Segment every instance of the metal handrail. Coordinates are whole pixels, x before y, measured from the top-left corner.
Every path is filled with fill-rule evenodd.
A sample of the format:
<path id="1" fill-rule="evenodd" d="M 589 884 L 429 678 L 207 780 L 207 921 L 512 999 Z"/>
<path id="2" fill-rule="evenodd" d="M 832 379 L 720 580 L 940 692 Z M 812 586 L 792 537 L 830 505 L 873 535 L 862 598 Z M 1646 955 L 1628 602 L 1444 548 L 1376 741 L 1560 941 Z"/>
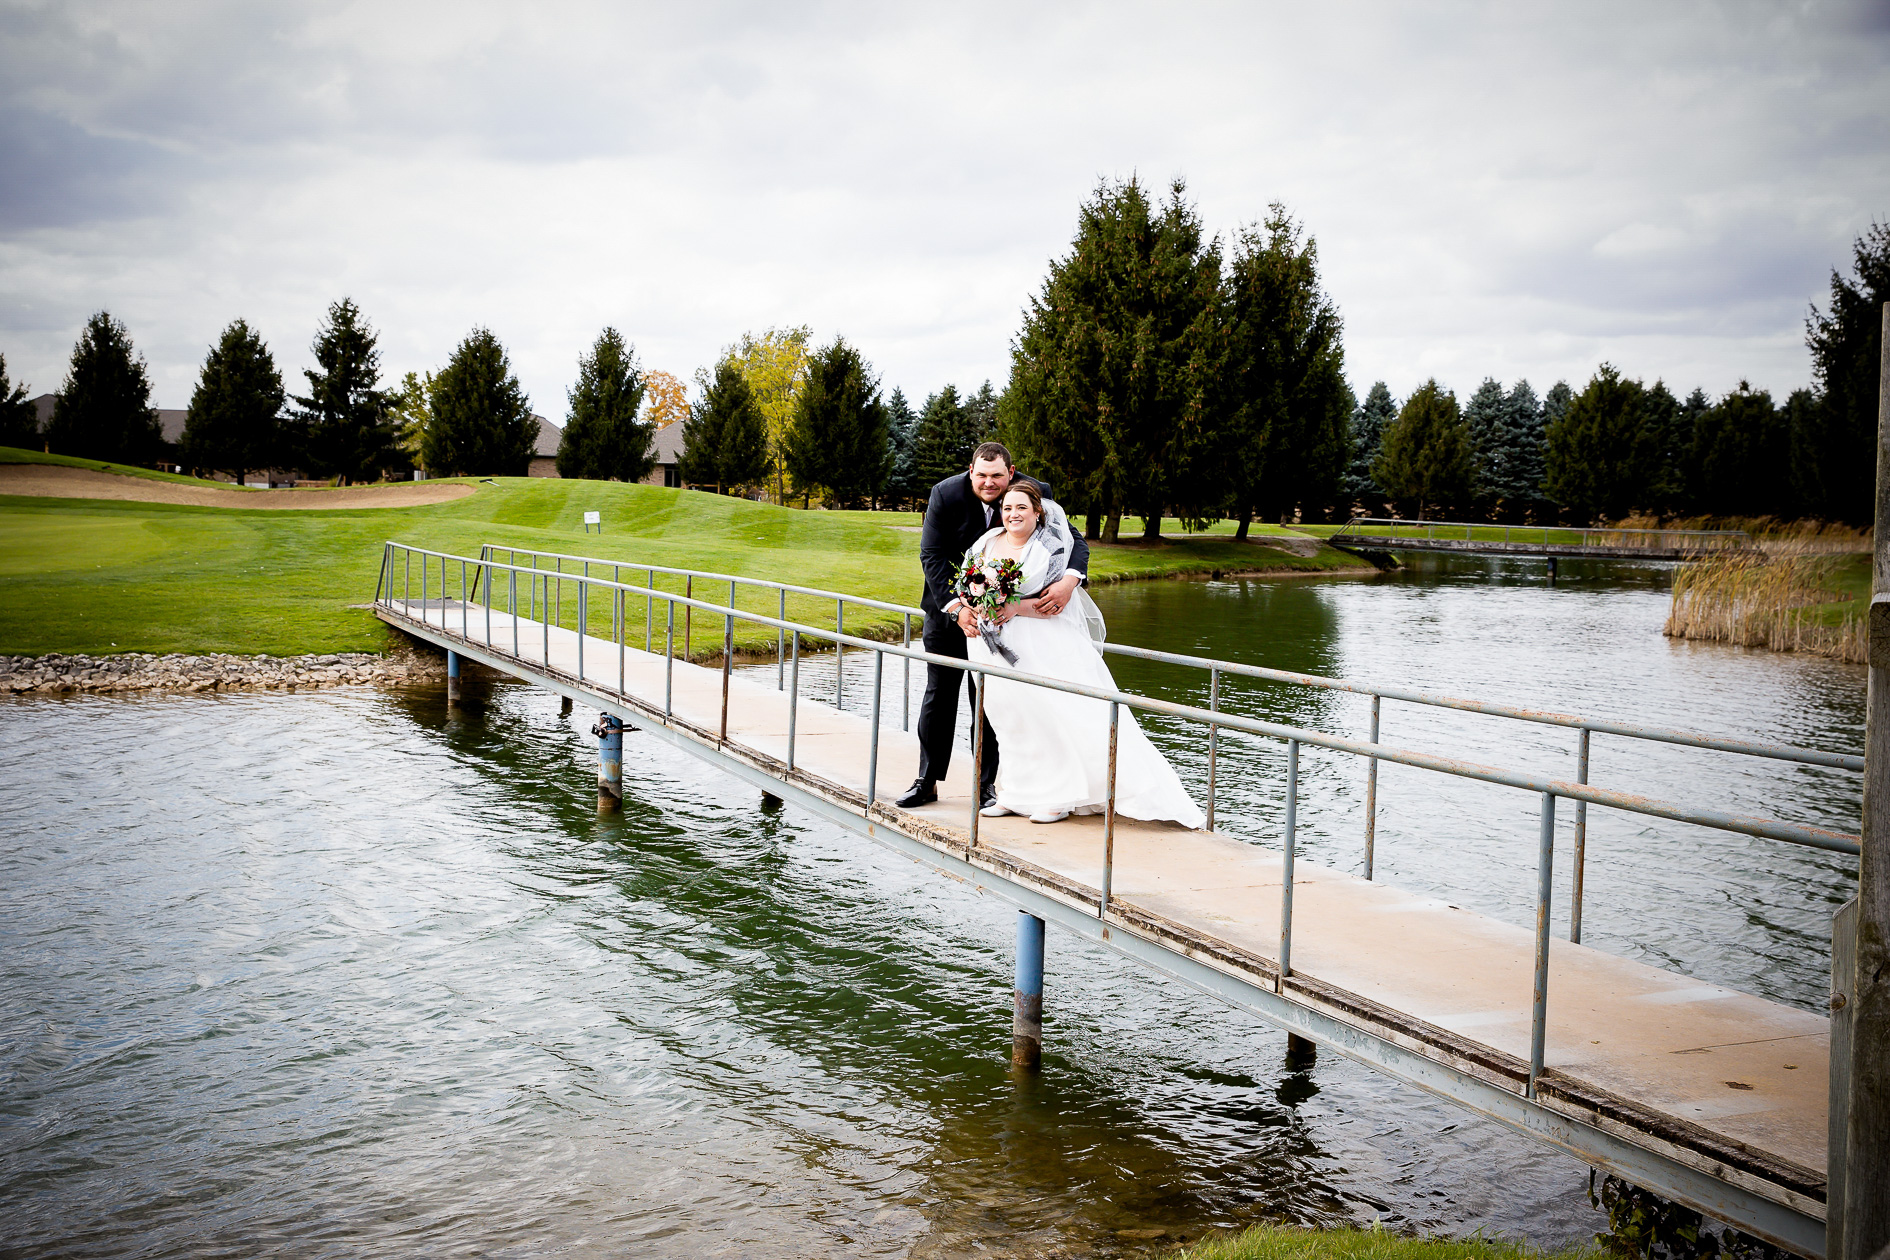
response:
<path id="1" fill-rule="evenodd" d="M 1538 793 L 1540 801 L 1534 979 L 1530 1056 L 1524 1096 L 1534 1100 L 1544 1061 L 1556 797 L 1770 839 L 1828 851 L 1859 854 L 1859 837 L 1814 827 L 1696 807 L 1414 751 L 1226 713 L 1033 674 L 1003 665 L 985 664 L 890 644 L 736 608 L 733 597 L 736 579 L 731 579 L 730 602 L 724 605 L 581 573 L 553 572 L 492 560 L 484 549 L 479 560 L 388 541 L 384 546 L 380 583 L 389 593 L 378 605 L 394 606 L 391 575 L 396 547 L 407 558 L 401 615 L 412 618 L 411 557 L 421 556 L 422 625 L 429 591 L 428 558 L 438 560 L 442 612 L 440 629 L 445 635 L 449 564 L 457 560 L 460 567 L 461 642 L 475 643 L 468 628 L 473 607 L 468 584 L 468 565 L 485 567 L 486 647 L 491 650 L 492 570 L 507 571 L 515 655 L 521 659 L 517 635 L 517 574 L 528 574 L 535 605 L 539 580 L 580 582 L 580 618 L 586 589 L 595 585 L 613 591 L 613 613 L 632 594 L 665 599 L 667 611 L 663 721 L 673 721 L 674 615 L 677 605 L 724 616 L 724 634 L 721 741 L 726 742 L 733 624 L 736 618 L 771 626 L 792 636 L 794 665 L 790 695 L 786 775 L 793 777 L 801 636 L 875 652 L 979 675 L 982 680 L 1000 678 L 1104 701 L 1110 705 L 1111 731 L 1101 896 L 1096 913 L 1106 920 L 1112 904 L 1116 779 L 1116 731 L 1120 706 L 1208 725 L 1211 732 L 1224 728 L 1282 740 L 1287 744 L 1287 818 L 1283 837 L 1280 936 L 1275 973 L 1275 990 L 1281 993 L 1291 972 L 1293 865 L 1300 744 L 1366 757 L 1374 771 L 1379 760 Z M 876 791 L 879 754 L 879 691 L 883 671 L 876 665 L 867 782 Z M 984 686 L 979 684 L 972 783 L 981 783 Z M 625 617 L 612 615 L 618 634 L 619 674 L 616 694 L 628 701 L 623 662 L 627 650 Z M 969 834 L 971 847 L 978 847 L 979 792 L 971 792 Z M 577 624 L 579 682 L 585 682 L 582 645 L 590 635 L 587 621 Z M 543 666 L 550 673 L 550 620 L 543 622 Z M 871 794 L 864 801 L 868 818 L 878 806 Z M 562 606 L 546 600 L 548 614 Z M 828 591 L 827 596 L 843 601 L 846 597 Z"/>

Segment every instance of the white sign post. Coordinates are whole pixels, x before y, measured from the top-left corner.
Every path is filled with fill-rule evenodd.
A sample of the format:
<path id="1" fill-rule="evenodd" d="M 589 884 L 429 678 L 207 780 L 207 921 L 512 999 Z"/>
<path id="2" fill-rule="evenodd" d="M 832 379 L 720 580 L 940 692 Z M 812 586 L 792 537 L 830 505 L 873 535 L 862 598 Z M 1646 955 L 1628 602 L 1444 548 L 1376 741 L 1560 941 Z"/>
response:
<path id="1" fill-rule="evenodd" d="M 601 520 L 601 511 L 586 511 L 584 515 L 585 532 L 589 534 L 591 526 L 597 526 L 598 532 L 602 533 Z"/>

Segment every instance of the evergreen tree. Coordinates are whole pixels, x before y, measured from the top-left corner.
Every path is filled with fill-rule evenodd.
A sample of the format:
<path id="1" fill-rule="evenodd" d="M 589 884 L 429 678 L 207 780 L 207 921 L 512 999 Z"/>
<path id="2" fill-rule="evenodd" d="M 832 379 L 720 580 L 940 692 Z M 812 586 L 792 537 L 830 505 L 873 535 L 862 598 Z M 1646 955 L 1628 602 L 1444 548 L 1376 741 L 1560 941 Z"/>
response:
<path id="1" fill-rule="evenodd" d="M 1656 464 L 1658 437 L 1646 428 L 1645 390 L 1638 381 L 1624 379 L 1612 365 L 1603 363 L 1582 393 L 1571 400 L 1562 416 L 1548 427 L 1546 435 L 1546 491 L 1549 498 L 1581 519 L 1618 519 L 1646 503 Z"/>
<path id="2" fill-rule="evenodd" d="M 1509 455 L 1506 393 L 1495 379 L 1487 377 L 1462 410 L 1470 436 L 1476 472 L 1473 499 L 1478 513 L 1494 519 L 1502 505 Z"/>
<path id="3" fill-rule="evenodd" d="M 1352 417 L 1350 442 L 1351 456 L 1346 469 L 1343 491 L 1349 503 L 1356 505 L 1362 501 L 1367 516 L 1384 510 L 1384 501 L 1388 496 L 1372 477 L 1371 468 L 1381 450 L 1384 434 L 1397 417 L 1398 406 L 1383 380 L 1374 383 L 1363 403 L 1356 408 Z"/>
<path id="4" fill-rule="evenodd" d="M 1827 465 L 1826 452 L 1831 449 L 1830 423 L 1833 412 L 1814 391 L 1801 388 L 1790 393 L 1784 408 L 1790 471 L 1789 480 L 1792 504 L 1796 512 L 1830 519 L 1831 506 L 1839 491 L 1831 483 L 1832 470 Z"/>
<path id="5" fill-rule="evenodd" d="M 1525 517 L 1543 521 L 1553 509 L 1543 497 L 1545 430 L 1545 408 L 1526 379 L 1519 379 L 1505 398 L 1506 458 L 1502 468 L 1498 494 L 1502 501 L 1505 519 L 1519 520 Z"/>
<path id="6" fill-rule="evenodd" d="M 366 480 L 405 463 L 393 414 L 394 396 L 379 389 L 380 367 L 377 336 L 350 298 L 332 303 L 310 349 L 320 370 L 304 370 L 309 394 L 291 397 L 298 406 L 289 414 L 284 444 L 317 475 L 339 475 L 344 482 Z"/>
<path id="7" fill-rule="evenodd" d="M 919 499 L 929 491 L 929 483 L 923 483 L 919 469 L 919 416 L 913 409 L 900 388 L 895 387 L 887 401 L 891 465 L 885 496 L 892 502 L 908 502 Z"/>
<path id="8" fill-rule="evenodd" d="M 126 327 L 103 310 L 90 317 L 73 351 L 69 373 L 58 397 L 46 433 L 47 444 L 55 453 L 127 463 L 143 463 L 156 457 L 163 440 L 155 411 L 151 406 L 148 368 L 141 355 L 136 357 Z"/>
<path id="9" fill-rule="evenodd" d="M 966 472 L 976 443 L 970 420 L 956 387 L 948 384 L 927 398 L 918 420 L 916 463 L 920 496 L 929 493 L 930 487 L 945 479 Z"/>
<path id="10" fill-rule="evenodd" d="M 229 471 L 240 484 L 247 472 L 282 465 L 281 413 L 285 400 L 283 381 L 268 348 L 240 317 L 224 330 L 217 345 L 210 348 L 191 398 L 181 441 L 183 459 L 195 467 Z"/>
<path id="11" fill-rule="evenodd" d="M 739 363 L 726 357 L 717 366 L 713 379 L 698 375 L 703 384 L 703 399 L 691 409 L 690 419 L 685 424 L 679 468 L 684 484 L 715 485 L 719 492 L 730 493 L 737 487 L 763 482 L 772 472 L 765 418 Z"/>
<path id="12" fill-rule="evenodd" d="M 613 327 L 603 329 L 589 354 L 579 356 L 577 381 L 568 392 L 568 414 L 556 458 L 559 477 L 640 482 L 655 468 L 652 426 L 638 419 L 647 388 L 633 349 Z M 524 462 L 528 466 L 536 434 L 534 423 Z M 485 334 L 494 349 L 498 344 Z"/>
<path id="13" fill-rule="evenodd" d="M 1026 457 L 1067 497 L 1107 515 L 1103 536 L 1114 542 L 1124 510 L 1140 512 L 1147 536 L 1158 536 L 1163 508 L 1195 498 L 1211 484 L 1212 464 L 1221 453 L 1206 440 L 1219 428 L 1217 343 L 1220 275 L 1219 242 L 1204 240 L 1198 216 L 1176 180 L 1166 203 L 1157 209 L 1138 179 L 1113 186 L 1103 184 L 1082 208 L 1070 255 L 1053 263 L 1041 293 L 1032 299 L 1013 351 L 1011 386 L 1019 457 Z"/>
<path id="14" fill-rule="evenodd" d="M 1350 422 L 1357 402 L 1343 376 L 1342 323 L 1335 303 L 1320 288 L 1315 240 L 1301 240 L 1301 227 L 1275 202 L 1264 225 L 1240 231 L 1228 274 L 1224 310 L 1228 342 L 1202 341 L 1200 365 L 1227 383 L 1229 395 L 1218 409 L 1225 415 L 1215 426 L 1220 459 L 1198 470 L 1206 484 L 1224 483 L 1229 506 L 1239 521 L 1236 537 L 1245 538 L 1255 512 L 1267 520 L 1284 519 L 1298 505 L 1304 515 L 1321 515 L 1344 494 L 1344 478 L 1349 461 Z M 1215 354 L 1225 351 L 1226 372 L 1212 372 Z"/>
<path id="15" fill-rule="evenodd" d="M 1685 472 L 1692 442 L 1692 429 L 1683 406 L 1660 379 L 1646 392 L 1642 400 L 1642 424 L 1650 445 L 1652 464 L 1646 483 L 1646 496 L 1640 506 L 1662 512 L 1676 510 L 1685 495 Z"/>
<path id="16" fill-rule="evenodd" d="M 445 367 L 436 375 L 429 402 L 431 419 L 422 450 L 428 468 L 445 475 L 526 475 L 535 446 L 538 426 L 503 347 L 487 328 L 475 328 L 460 344 Z M 598 451 L 599 467 L 607 468 L 622 455 L 607 448 Z M 585 384 L 581 366 L 580 383 L 573 391 L 574 399 Z"/>
<path id="17" fill-rule="evenodd" d="M 806 380 L 799 397 L 787 447 L 787 470 L 800 487 L 819 487 L 842 507 L 857 506 L 883 493 L 890 468 L 889 429 L 886 409 L 879 395 L 878 382 L 857 350 L 838 337 L 831 344 L 815 352 L 809 359 Z"/>
<path id="18" fill-rule="evenodd" d="M 1791 505 L 1783 493 L 1789 461 L 1790 436 L 1785 426 L 1786 417 L 1766 391 L 1755 390 L 1743 379 L 1737 388 L 1699 418 L 1693 441 L 1698 465 L 1698 480 L 1694 488 L 1696 507 L 1707 514 L 1722 516 L 1791 515 Z"/>
<path id="19" fill-rule="evenodd" d="M 1680 405 L 1675 422 L 1682 436 L 1678 443 L 1675 479 L 1677 490 L 1672 501 L 1675 510 L 1683 512 L 1700 512 L 1698 489 L 1701 478 L 1699 455 L 1694 436 L 1700 429 L 1706 414 L 1712 410 L 1713 403 L 1702 388 L 1696 387 Z"/>
<path id="20" fill-rule="evenodd" d="M 1433 510 L 1449 510 L 1468 503 L 1475 486 L 1475 462 L 1468 426 L 1461 415 L 1454 394 L 1442 388 L 1433 377 L 1411 395 L 1384 436 L 1379 457 L 1373 465 L 1373 477 L 1395 499 L 1415 505 L 1420 520 Z"/>
<path id="21" fill-rule="evenodd" d="M 1813 360 L 1814 382 L 1822 396 L 1823 414 L 1815 428 L 1807 428 L 1798 456 L 1798 481 L 1818 492 L 1819 501 L 1805 503 L 1806 510 L 1826 518 L 1867 525 L 1874 517 L 1880 366 L 1883 304 L 1890 299 L 1890 224 L 1875 224 L 1854 243 L 1854 276 L 1848 279 L 1832 272 L 1829 311 L 1820 313 L 1815 306 L 1807 322 L 1807 344 Z"/>
<path id="22" fill-rule="evenodd" d="M 965 398 L 963 404 L 967 431 L 973 448 L 979 443 L 992 438 L 998 427 L 998 407 L 999 397 L 993 388 L 992 382 L 987 379 L 976 393 Z"/>
<path id="23" fill-rule="evenodd" d="M 36 411 L 27 397 L 27 387 L 23 384 L 15 386 L 10 383 L 6 369 L 4 355 L 0 353 L 0 446 L 23 448 L 33 448 L 38 445 L 39 437 Z"/>

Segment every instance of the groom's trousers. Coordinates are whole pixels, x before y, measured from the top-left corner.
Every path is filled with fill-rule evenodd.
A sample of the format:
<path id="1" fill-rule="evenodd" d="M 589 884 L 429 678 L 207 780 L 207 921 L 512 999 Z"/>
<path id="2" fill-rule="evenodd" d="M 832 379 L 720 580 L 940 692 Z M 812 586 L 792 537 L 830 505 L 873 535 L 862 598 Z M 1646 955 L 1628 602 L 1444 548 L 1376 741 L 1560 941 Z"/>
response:
<path id="1" fill-rule="evenodd" d="M 950 766 L 962 679 L 967 677 L 966 671 L 928 664 L 926 686 L 918 717 L 917 734 L 921 747 L 919 778 L 943 781 Z M 936 613 L 927 615 L 921 639 L 926 652 L 967 660 L 967 639 L 953 617 Z M 998 765 L 998 743 L 988 718 L 983 725 L 982 787 L 988 791 L 994 786 Z M 971 697 L 975 713 L 975 691 Z"/>

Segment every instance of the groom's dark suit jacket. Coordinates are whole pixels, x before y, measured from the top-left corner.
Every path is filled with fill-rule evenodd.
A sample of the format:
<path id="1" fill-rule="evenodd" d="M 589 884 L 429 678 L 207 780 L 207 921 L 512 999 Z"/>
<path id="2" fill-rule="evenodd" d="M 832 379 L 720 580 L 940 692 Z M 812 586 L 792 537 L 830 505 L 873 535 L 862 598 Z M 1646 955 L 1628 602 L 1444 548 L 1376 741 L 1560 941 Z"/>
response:
<path id="1" fill-rule="evenodd" d="M 984 503 L 976 497 L 968 472 L 942 481 L 932 488 L 924 517 L 919 556 L 926 581 L 921 606 L 929 614 L 938 615 L 953 598 L 953 577 L 966 552 L 998 520 L 987 520 Z M 1086 541 L 1076 533 L 1073 555 L 1068 559 L 1067 567 L 1087 574 L 1089 551 Z M 1049 484 L 1030 477 L 1045 499 L 1053 498 Z"/>

